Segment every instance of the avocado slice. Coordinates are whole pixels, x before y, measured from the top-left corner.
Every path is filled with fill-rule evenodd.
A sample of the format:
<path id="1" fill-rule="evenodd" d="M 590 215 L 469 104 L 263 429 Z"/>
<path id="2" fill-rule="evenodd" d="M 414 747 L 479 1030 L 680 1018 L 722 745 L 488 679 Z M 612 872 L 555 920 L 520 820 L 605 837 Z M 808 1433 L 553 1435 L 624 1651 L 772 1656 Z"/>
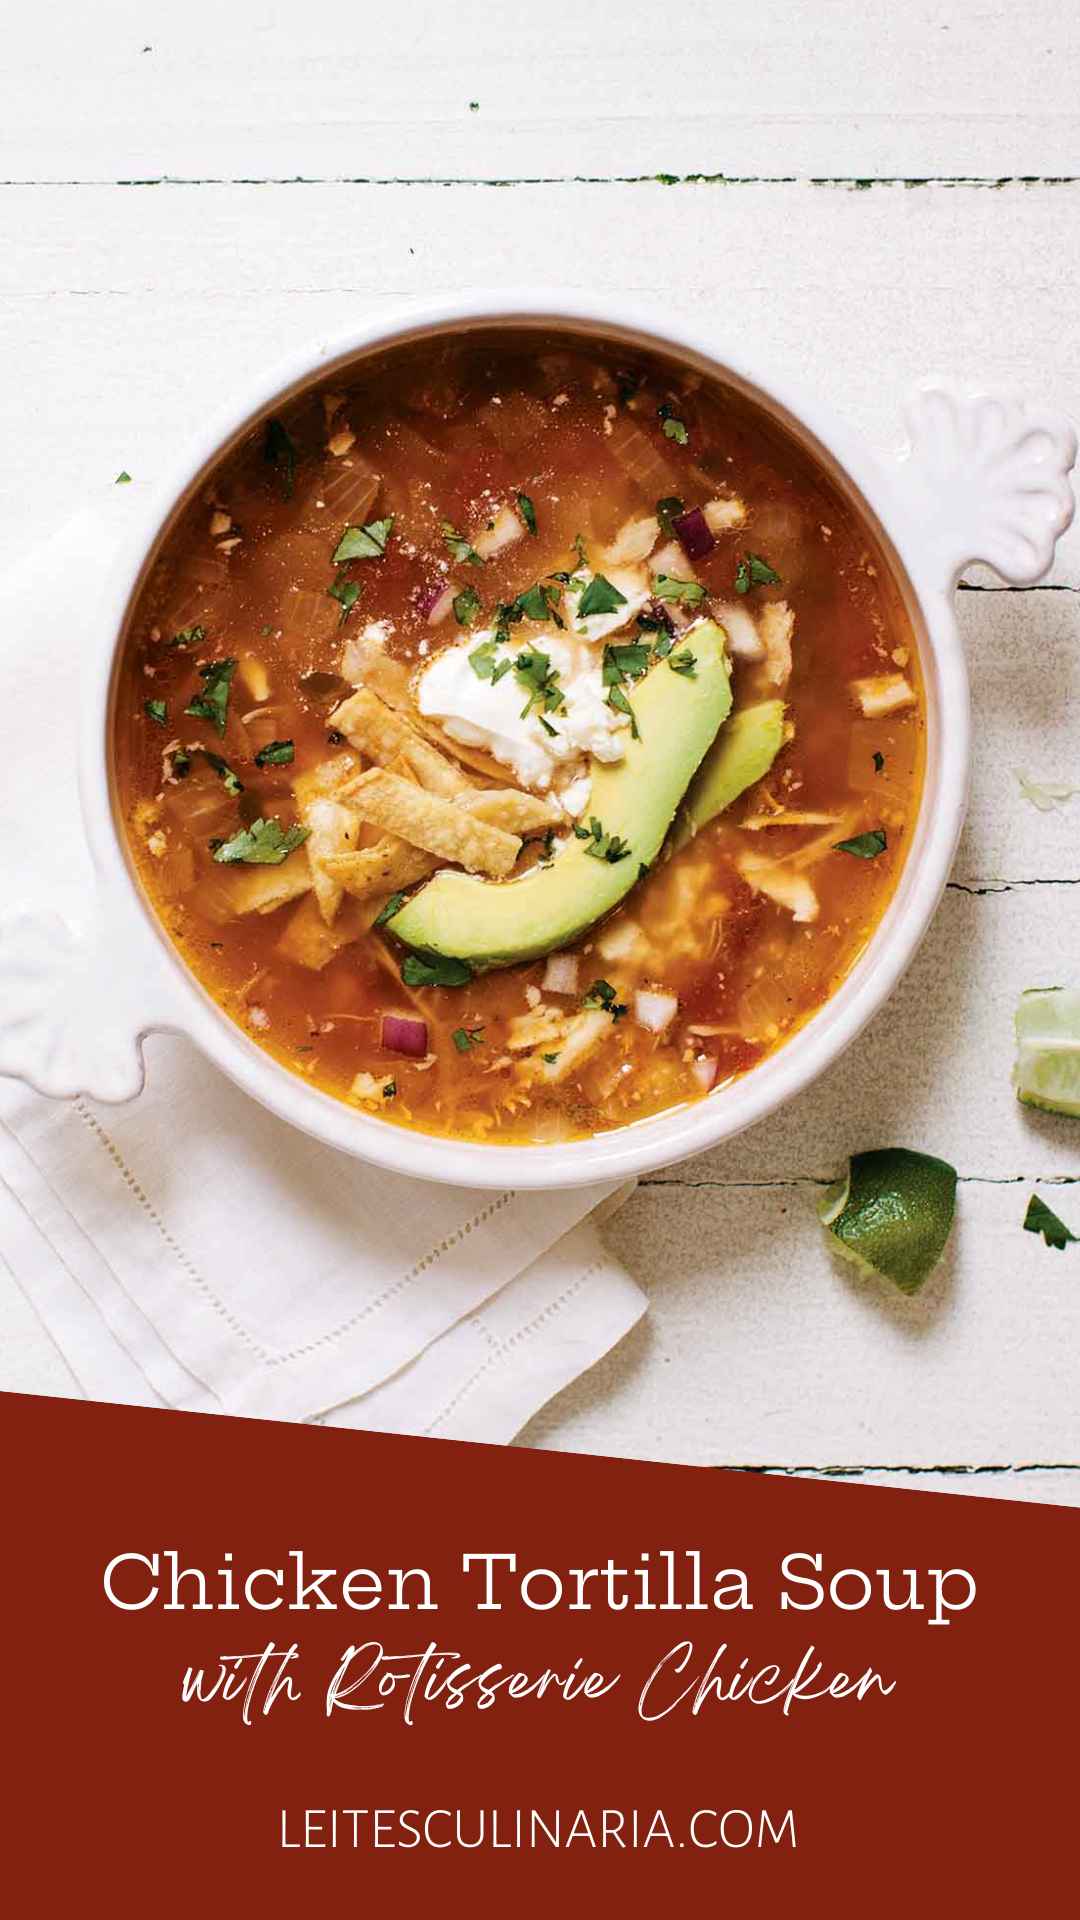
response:
<path id="1" fill-rule="evenodd" d="M 673 848 L 684 846 L 702 828 L 768 772 L 783 742 L 785 703 L 777 698 L 734 711 L 717 735 L 685 797 L 672 836 Z"/>
<path id="2" fill-rule="evenodd" d="M 405 945 L 467 961 L 480 971 L 530 960 L 567 945 L 621 902 L 659 851 L 680 800 L 731 707 L 730 673 L 723 630 L 710 620 L 694 627 L 686 639 L 696 663 L 692 676 L 671 669 L 667 661 L 657 661 L 631 694 L 640 739 L 628 740 L 624 760 L 615 766 L 595 765 L 587 819 L 600 821 L 604 834 L 629 842 L 630 853 L 614 861 L 589 854 L 590 840 L 570 837 L 547 866 L 537 866 L 519 878 L 496 883 L 452 869 L 439 872 L 413 895 L 387 925 Z"/>

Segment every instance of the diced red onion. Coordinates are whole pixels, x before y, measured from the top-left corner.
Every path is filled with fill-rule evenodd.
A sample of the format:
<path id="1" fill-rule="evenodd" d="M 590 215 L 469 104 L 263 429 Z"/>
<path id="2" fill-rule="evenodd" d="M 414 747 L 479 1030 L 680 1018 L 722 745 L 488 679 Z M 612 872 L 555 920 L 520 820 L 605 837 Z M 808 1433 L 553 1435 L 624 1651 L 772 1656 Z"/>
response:
<path id="1" fill-rule="evenodd" d="M 718 1060 L 716 1056 L 709 1055 L 696 1058 L 692 1063 L 691 1069 L 693 1076 L 704 1093 L 708 1093 L 714 1085 L 718 1074 Z"/>
<path id="2" fill-rule="evenodd" d="M 712 550 L 716 543 L 702 509 L 695 507 L 673 518 L 671 524 L 674 532 L 687 555 L 692 561 L 703 558 Z"/>
<path id="3" fill-rule="evenodd" d="M 562 953 L 549 956 L 541 985 L 543 991 L 571 995 L 578 991 L 579 977 L 579 965 L 578 956 L 572 953 Z"/>
<path id="4" fill-rule="evenodd" d="M 434 627 L 444 621 L 451 612 L 455 595 L 455 587 L 453 583 L 449 583 L 442 591 L 432 605 L 427 616 L 427 624 Z"/>
<path id="5" fill-rule="evenodd" d="M 411 1016 L 384 1014 L 382 1018 L 381 1043 L 384 1049 L 414 1058 L 422 1058 L 428 1051 L 428 1030 L 426 1021 Z"/>
<path id="6" fill-rule="evenodd" d="M 420 615 L 426 619 L 448 591 L 448 582 L 442 579 L 437 579 L 415 590 L 415 604 Z M 451 602 L 454 590 L 450 587 Z"/>
<path id="7" fill-rule="evenodd" d="M 647 990 L 637 990 L 634 996 L 634 1017 L 637 1024 L 647 1031 L 658 1034 L 665 1031 L 677 1012 L 678 1002 L 676 996 L 669 993 Z"/>

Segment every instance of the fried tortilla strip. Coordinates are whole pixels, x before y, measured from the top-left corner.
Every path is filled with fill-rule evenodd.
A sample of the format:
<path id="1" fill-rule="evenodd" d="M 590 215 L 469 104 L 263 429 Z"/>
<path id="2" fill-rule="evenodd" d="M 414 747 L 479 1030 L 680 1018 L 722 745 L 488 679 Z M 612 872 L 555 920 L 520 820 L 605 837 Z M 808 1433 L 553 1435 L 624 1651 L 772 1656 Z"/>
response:
<path id="1" fill-rule="evenodd" d="M 542 834 L 550 827 L 566 823 L 566 816 L 558 803 L 512 788 L 504 788 L 470 792 L 459 796 L 454 803 L 475 818 L 523 838 Z"/>
<path id="2" fill-rule="evenodd" d="M 293 782 L 294 796 L 299 808 L 318 798 L 337 798 L 344 787 L 359 773 L 361 763 L 353 752 L 341 752 L 319 763 L 313 768 L 297 774 Z"/>
<path id="3" fill-rule="evenodd" d="M 313 970 L 321 970 L 344 947 L 359 938 L 368 928 L 377 909 L 374 904 L 367 908 L 351 901 L 345 903 L 336 916 L 333 926 L 325 924 L 313 891 L 288 916 L 274 949 L 275 955 L 291 963 Z"/>
<path id="4" fill-rule="evenodd" d="M 380 769 L 372 769 L 349 786 L 349 802 L 362 817 L 429 853 L 463 866 L 466 870 L 503 878 L 511 872 L 520 851 L 521 838 L 473 817 L 463 806 L 415 787 Z"/>
<path id="5" fill-rule="evenodd" d="M 355 900 L 380 899 L 409 887 L 435 870 L 439 863 L 436 858 L 395 836 L 387 835 L 371 846 L 350 854 L 327 860 L 327 872 Z"/>
<path id="6" fill-rule="evenodd" d="M 332 712 L 331 722 L 363 755 L 384 769 L 399 757 L 415 773 L 421 785 L 434 793 L 448 797 L 472 789 L 475 783 L 416 731 L 409 721 L 389 706 L 369 687 L 362 687 Z"/>
<path id="7" fill-rule="evenodd" d="M 327 869 L 326 860 L 357 851 L 362 824 L 357 814 L 338 800 L 318 798 L 301 805 L 301 817 L 309 836 L 305 844 L 316 900 L 323 919 L 328 927 L 333 923 L 344 896 L 343 886 Z"/>
<path id="8" fill-rule="evenodd" d="M 222 920 L 252 913 L 267 914 L 308 892 L 312 886 L 312 873 L 304 848 L 299 848 L 278 866 L 242 866 L 216 867 L 200 898 L 211 917 Z"/>

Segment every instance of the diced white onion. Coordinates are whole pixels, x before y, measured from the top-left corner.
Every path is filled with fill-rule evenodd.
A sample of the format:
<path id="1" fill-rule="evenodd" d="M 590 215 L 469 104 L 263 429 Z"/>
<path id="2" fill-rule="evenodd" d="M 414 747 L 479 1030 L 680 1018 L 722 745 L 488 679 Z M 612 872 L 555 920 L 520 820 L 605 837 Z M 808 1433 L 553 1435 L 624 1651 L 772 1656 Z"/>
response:
<path id="1" fill-rule="evenodd" d="M 642 989 L 634 993 L 634 1017 L 637 1024 L 647 1031 L 659 1034 L 665 1031 L 675 1016 L 678 1006 L 677 997 L 672 994 Z"/>
<path id="2" fill-rule="evenodd" d="M 474 549 L 483 559 L 487 559 L 524 537 L 525 528 L 517 514 L 508 506 L 503 506 L 496 514 L 490 527 L 485 527 L 473 540 Z"/>
<path id="3" fill-rule="evenodd" d="M 567 953 L 549 955 L 542 983 L 543 991 L 571 995 L 578 991 L 579 977 L 579 962 L 577 954 Z"/>
<path id="4" fill-rule="evenodd" d="M 697 1057 L 692 1063 L 691 1068 L 692 1075 L 704 1093 L 709 1092 L 713 1086 L 717 1077 L 718 1063 L 715 1057 L 711 1056 Z"/>

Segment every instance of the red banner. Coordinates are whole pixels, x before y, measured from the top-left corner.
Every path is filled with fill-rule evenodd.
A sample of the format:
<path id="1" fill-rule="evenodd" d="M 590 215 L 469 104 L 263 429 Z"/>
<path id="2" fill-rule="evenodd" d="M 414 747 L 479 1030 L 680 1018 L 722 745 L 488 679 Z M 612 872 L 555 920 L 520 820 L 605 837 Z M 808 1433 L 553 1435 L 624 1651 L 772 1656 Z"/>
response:
<path id="1" fill-rule="evenodd" d="M 1075 1793 L 1077 1515 L 1051 1508 L 5 1395 L 8 1710 L 7 1879 L 22 1888 L 11 1910 L 41 1915 L 93 1904 L 120 1915 L 157 1911 L 290 1913 L 325 1895 L 385 1900 L 396 1914 L 430 1914 L 433 1901 L 507 1899 L 524 1912 L 610 1900 L 634 1914 L 676 1894 L 740 1902 L 743 1912 L 772 1915 L 811 1895 L 837 1913 L 1003 1911 L 1066 1887 Z"/>

